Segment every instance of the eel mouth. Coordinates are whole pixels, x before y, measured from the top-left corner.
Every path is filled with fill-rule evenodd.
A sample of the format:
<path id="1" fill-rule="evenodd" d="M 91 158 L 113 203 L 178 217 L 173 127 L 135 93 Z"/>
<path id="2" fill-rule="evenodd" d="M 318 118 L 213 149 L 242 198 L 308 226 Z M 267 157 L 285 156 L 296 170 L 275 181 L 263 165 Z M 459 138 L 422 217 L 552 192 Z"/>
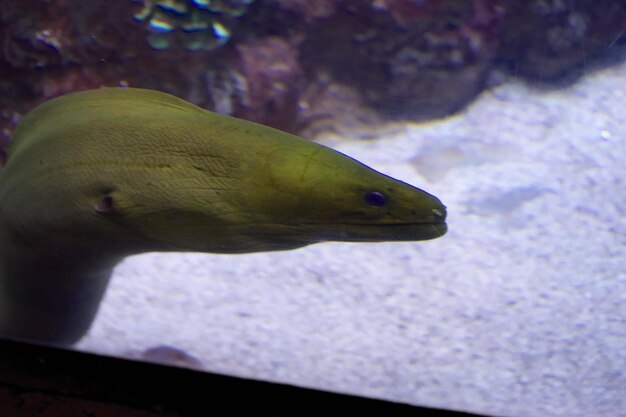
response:
<path id="1" fill-rule="evenodd" d="M 368 222 L 339 222 L 321 223 L 297 222 L 289 224 L 265 223 L 257 223 L 254 231 L 247 230 L 245 234 L 249 240 L 253 240 L 266 244 L 271 241 L 273 248 L 269 249 L 264 245 L 265 250 L 284 250 L 326 241 L 347 242 L 404 242 L 430 240 L 438 238 L 446 234 L 447 229 L 445 208 L 432 209 L 431 214 L 409 222 L 372 221 Z M 238 252 L 254 251 L 249 248 Z"/>
<path id="2" fill-rule="evenodd" d="M 323 240 L 359 242 L 408 241 L 417 241 L 434 239 L 445 235 L 447 231 L 446 214 L 447 216 L 446 208 L 442 206 L 431 210 L 430 214 L 411 222 L 383 222 L 361 223 L 342 223 L 319 225 L 316 226 L 317 230 L 322 232 Z"/>
<path id="3" fill-rule="evenodd" d="M 373 224 L 365 225 L 351 224 L 338 226 L 339 235 L 337 240 L 347 241 L 364 242 L 399 241 L 415 241 L 435 239 L 444 235 L 447 231 L 447 224 L 444 222 L 434 222 L 432 223 L 389 224 Z"/>

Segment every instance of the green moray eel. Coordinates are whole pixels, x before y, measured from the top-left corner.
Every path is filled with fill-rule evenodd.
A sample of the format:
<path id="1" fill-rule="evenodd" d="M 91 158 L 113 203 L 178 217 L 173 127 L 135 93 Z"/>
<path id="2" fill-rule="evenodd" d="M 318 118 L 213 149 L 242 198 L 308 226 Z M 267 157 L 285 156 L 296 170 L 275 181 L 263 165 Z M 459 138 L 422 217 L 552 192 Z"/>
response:
<path id="1" fill-rule="evenodd" d="M 241 253 L 292 249 L 323 241 L 411 241 L 437 238 L 446 232 L 445 207 L 433 195 L 380 173 L 332 149 L 262 125 L 213 113 L 167 94 L 149 90 L 126 88 L 105 88 L 61 96 L 39 106 L 20 121 L 9 148 L 7 161 L 0 174 L 0 336 L 59 344 L 73 344 L 89 329 L 115 265 L 128 255 L 151 251 L 197 251 L 217 253 Z"/>

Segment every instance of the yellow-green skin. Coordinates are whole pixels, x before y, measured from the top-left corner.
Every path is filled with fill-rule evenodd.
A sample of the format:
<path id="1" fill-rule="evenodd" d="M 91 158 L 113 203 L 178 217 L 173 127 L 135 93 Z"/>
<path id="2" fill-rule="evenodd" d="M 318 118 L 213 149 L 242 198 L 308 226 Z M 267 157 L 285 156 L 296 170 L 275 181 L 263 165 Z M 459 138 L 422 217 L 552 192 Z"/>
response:
<path id="1" fill-rule="evenodd" d="M 438 199 L 416 188 L 379 173 L 339 152 L 269 127 L 209 112 L 175 97 L 160 92 L 138 89 L 105 88 L 67 95 L 45 103 L 28 114 L 16 129 L 5 166 L 0 173 L 0 335 L 59 344 L 73 344 L 87 331 L 95 315 L 114 266 L 127 255 L 151 251 L 198 251 L 220 253 L 239 253 L 291 249 L 322 241 L 405 241 L 437 238 L 446 232 L 445 208 Z M 384 195 L 384 206 L 369 205 L 365 195 L 374 191 Z"/>

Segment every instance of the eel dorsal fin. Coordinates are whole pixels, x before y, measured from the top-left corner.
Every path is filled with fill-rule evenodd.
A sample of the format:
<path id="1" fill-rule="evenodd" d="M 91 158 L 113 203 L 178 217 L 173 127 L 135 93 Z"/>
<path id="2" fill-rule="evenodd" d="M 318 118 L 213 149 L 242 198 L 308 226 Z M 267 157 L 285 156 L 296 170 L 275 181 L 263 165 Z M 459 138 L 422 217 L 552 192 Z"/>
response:
<path id="1" fill-rule="evenodd" d="M 122 116 L 138 112 L 145 114 L 150 111 L 157 115 L 165 112 L 170 115 L 174 112 L 190 115 L 202 114 L 205 116 L 211 113 L 204 109 L 177 97 L 169 94 L 157 91 L 137 88 L 117 87 L 104 87 L 99 89 L 73 93 L 55 98 L 40 105 L 27 114 L 20 122 L 13 135 L 13 139 L 10 143 L 8 152 L 9 158 L 22 148 L 27 146 L 28 141 L 23 138 L 37 138 L 42 129 L 49 130 L 55 126 L 61 127 L 71 121 L 85 120 L 81 113 L 92 115 L 97 114 L 117 115 Z M 102 112 L 92 112 L 94 107 L 102 110 Z"/>

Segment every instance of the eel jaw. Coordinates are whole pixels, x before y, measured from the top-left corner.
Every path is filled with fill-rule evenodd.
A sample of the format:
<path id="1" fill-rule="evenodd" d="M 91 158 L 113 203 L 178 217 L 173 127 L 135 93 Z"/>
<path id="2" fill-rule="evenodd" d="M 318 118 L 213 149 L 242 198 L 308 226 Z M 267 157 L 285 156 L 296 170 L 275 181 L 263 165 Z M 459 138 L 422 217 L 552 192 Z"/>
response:
<path id="1" fill-rule="evenodd" d="M 359 242 L 382 242 L 386 241 L 391 242 L 396 241 L 417 241 L 434 239 L 443 236 L 447 231 L 447 224 L 443 222 L 435 223 L 390 224 L 380 225 L 362 225 L 354 224 L 337 226 L 338 235 L 327 240 Z"/>
<path id="2" fill-rule="evenodd" d="M 325 241 L 370 242 L 417 241 L 434 239 L 442 236 L 447 233 L 446 214 L 445 207 L 433 209 L 430 215 L 412 222 L 399 222 L 343 223 L 316 225 L 308 225 L 307 228 L 319 237 L 318 242 Z"/>

